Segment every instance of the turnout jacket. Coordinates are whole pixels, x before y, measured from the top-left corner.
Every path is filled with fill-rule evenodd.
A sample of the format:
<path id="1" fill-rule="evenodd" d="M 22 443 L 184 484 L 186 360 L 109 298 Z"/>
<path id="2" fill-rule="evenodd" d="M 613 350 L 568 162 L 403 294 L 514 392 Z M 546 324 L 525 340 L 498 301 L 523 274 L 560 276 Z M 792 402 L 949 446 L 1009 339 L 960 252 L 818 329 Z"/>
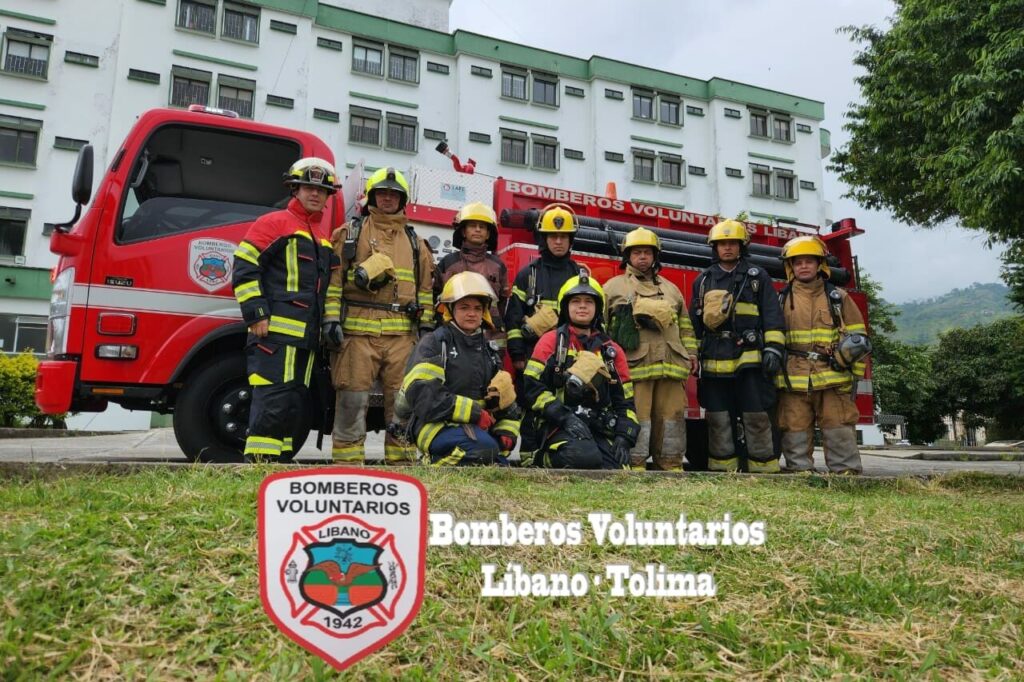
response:
<path id="1" fill-rule="evenodd" d="M 744 257 L 731 272 L 724 271 L 717 262 L 700 274 L 693 284 L 690 315 L 696 337 L 700 343 L 701 376 L 708 378 L 727 378 L 744 369 L 761 367 L 761 347 L 772 347 L 782 353 L 784 345 L 784 321 L 772 280 L 764 269 L 750 265 Z M 716 330 L 707 329 L 703 321 L 704 297 L 717 288 L 733 293 L 734 303 L 728 319 Z M 753 345 L 745 339 L 747 331 L 755 332 Z"/>
<path id="2" fill-rule="evenodd" d="M 263 341 L 316 350 L 319 344 L 321 320 L 326 298 L 330 294 L 329 279 L 339 264 L 322 225 L 322 212 L 308 213 L 294 196 L 285 209 L 263 215 L 254 222 L 234 253 L 232 281 L 235 296 L 247 326 L 264 319 L 269 320 L 269 335 Z M 250 333 L 248 343 L 255 343 L 257 338 Z"/>
<path id="3" fill-rule="evenodd" d="M 587 337 L 581 337 L 570 324 L 563 324 L 541 336 L 525 369 L 523 384 L 527 403 L 544 421 L 545 432 L 560 425 L 565 417 L 581 408 L 588 414 L 583 419 L 588 422 L 595 437 L 603 436 L 609 440 L 619 437 L 625 438 L 631 447 L 635 445 L 639 430 L 639 421 L 635 413 L 634 390 L 626 357 L 620 346 L 603 331 L 593 330 Z M 597 395 L 579 404 L 567 404 L 564 387 L 567 370 L 574 363 L 576 354 L 582 350 L 595 351 L 601 353 L 612 379 L 597 382 Z M 565 349 L 564 361 L 559 358 L 559 340 L 560 336 Z"/>
<path id="4" fill-rule="evenodd" d="M 779 296 L 785 320 L 786 355 L 787 359 L 784 370 L 776 376 L 776 387 L 797 392 L 806 392 L 835 388 L 842 392 L 850 392 L 854 378 L 863 378 L 865 374 L 864 360 L 855 363 L 850 371 L 837 371 L 831 367 L 828 357 L 844 335 L 852 333 L 866 334 L 866 327 L 860 311 L 845 290 L 829 285 L 819 277 L 808 284 L 795 279 Z M 832 292 L 839 297 L 838 316 L 833 315 L 828 297 Z M 807 357 L 808 353 L 817 354 L 821 357 Z"/>
<path id="5" fill-rule="evenodd" d="M 445 427 L 476 423 L 480 418 L 488 385 L 496 373 L 503 368 L 501 353 L 486 340 L 481 330 L 470 336 L 461 331 L 452 321 L 421 338 L 409 359 L 402 389 L 412 412 L 409 422 L 409 429 L 416 439 L 417 447 L 423 452 L 428 452 L 430 444 L 440 431 Z M 496 421 L 489 431 L 494 435 L 507 435 L 518 439 L 521 415 L 518 405 L 514 403 L 503 411 L 491 411 Z"/>
<path id="6" fill-rule="evenodd" d="M 331 277 L 331 293 L 326 301 L 325 321 L 342 321 L 344 334 L 372 336 L 416 334 L 418 327 L 432 327 L 434 322 L 432 290 L 433 258 L 431 249 L 407 224 L 405 213 L 386 214 L 375 207 L 369 207 L 369 215 L 362 218 L 353 259 L 346 258 L 344 252 L 345 243 L 353 229 L 353 223 L 348 223 L 337 229 L 330 239 L 341 265 Z M 352 282 L 357 266 L 376 252 L 386 254 L 393 262 L 396 278 L 375 292 L 361 290 Z M 412 240 L 418 243 L 418 262 L 414 262 Z M 409 313 L 409 306 L 419 306 L 418 317 Z"/>
<path id="7" fill-rule="evenodd" d="M 607 325 L 620 307 L 633 305 L 640 297 L 666 301 L 674 311 L 672 325 L 662 330 L 640 327 L 639 332 L 639 345 L 635 350 L 625 351 L 631 378 L 634 382 L 661 379 L 677 379 L 685 382 L 689 375 L 689 358 L 697 353 L 697 344 L 684 297 L 674 283 L 656 274 L 653 269 L 645 275 L 631 265 L 626 264 L 625 273 L 608 280 L 604 285 L 606 303 L 605 318 Z"/>
<path id="8" fill-rule="evenodd" d="M 581 266 L 571 259 L 570 255 L 555 257 L 545 249 L 541 249 L 541 255 L 517 273 L 505 314 L 505 327 L 507 331 L 507 342 L 509 355 L 513 361 L 525 360 L 529 358 L 538 339 L 525 336 L 522 328 L 526 317 L 534 313 L 538 304 L 543 304 L 558 313 L 558 293 L 565 282 L 572 277 L 579 275 Z"/>
<path id="9" fill-rule="evenodd" d="M 491 310 L 491 317 L 498 330 L 487 334 L 488 338 L 498 341 L 496 337 L 505 338 L 500 333 L 505 325 L 502 317 L 512 292 L 509 282 L 507 266 L 495 255 L 487 251 L 486 247 L 471 247 L 464 245 L 459 251 L 448 254 L 440 261 L 435 269 L 433 291 L 435 300 L 439 297 L 446 282 L 454 275 L 463 272 L 475 272 L 486 277 L 498 300 Z"/>

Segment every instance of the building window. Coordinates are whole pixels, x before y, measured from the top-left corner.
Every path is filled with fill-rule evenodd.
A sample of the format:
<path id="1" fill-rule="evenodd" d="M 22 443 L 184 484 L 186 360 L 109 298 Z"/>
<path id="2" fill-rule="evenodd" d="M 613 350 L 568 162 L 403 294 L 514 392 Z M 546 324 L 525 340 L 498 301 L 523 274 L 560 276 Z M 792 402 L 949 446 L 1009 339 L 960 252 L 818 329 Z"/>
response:
<path id="1" fill-rule="evenodd" d="M 776 115 L 772 115 L 773 125 L 773 138 L 778 141 L 782 141 L 787 142 L 792 141 L 792 121 L 790 119 Z"/>
<path id="2" fill-rule="evenodd" d="M 557 79 L 551 76 L 535 74 L 533 76 L 533 102 L 550 106 L 557 106 Z"/>
<path id="3" fill-rule="evenodd" d="M 797 131 L 803 133 L 812 133 L 812 128 L 810 125 L 799 123 L 797 123 L 796 126 Z"/>
<path id="4" fill-rule="evenodd" d="M 700 116 L 704 116 L 704 112 L 703 108 L 695 106 L 687 106 L 686 109 L 687 114 L 691 115 Z"/>
<path id="5" fill-rule="evenodd" d="M 447 139 L 445 131 L 441 131 L 429 129 L 424 129 L 424 137 L 428 139 L 440 141 L 444 141 Z"/>
<path id="6" fill-rule="evenodd" d="M 639 182 L 649 182 L 653 183 L 655 180 L 655 153 L 651 150 L 637 149 L 633 148 L 633 180 Z"/>
<path id="7" fill-rule="evenodd" d="M 549 136 L 538 135 L 534 134 L 532 137 L 532 163 L 533 167 L 547 170 L 558 170 L 558 144 L 557 139 Z"/>
<path id="8" fill-rule="evenodd" d="M 502 70 L 502 88 L 501 93 L 503 97 L 521 100 L 527 100 L 527 76 L 525 73 Z"/>
<path id="9" fill-rule="evenodd" d="M 201 0 L 179 0 L 177 23 L 178 27 L 214 35 L 216 30 L 216 2 L 205 2 Z"/>
<path id="10" fill-rule="evenodd" d="M 0 206 L 0 258 L 12 259 L 16 257 L 24 256 L 24 249 L 27 229 L 31 211 L 27 209 Z"/>
<path id="11" fill-rule="evenodd" d="M 208 72 L 177 66 L 172 67 L 171 106 L 186 107 L 192 104 L 207 105 L 209 100 L 210 81 L 213 75 Z"/>
<path id="12" fill-rule="evenodd" d="M 47 78 L 50 47 L 52 43 L 52 37 L 11 28 L 5 32 L 5 50 L 3 68 L 5 72 L 26 75 L 39 78 Z"/>
<path id="13" fill-rule="evenodd" d="M 566 85 L 564 90 L 566 95 L 577 97 L 585 97 L 585 93 L 584 89 L 578 87 Z"/>
<path id="14" fill-rule="evenodd" d="M 428 71 L 446 75 L 450 74 L 450 69 L 448 65 L 427 61 L 426 66 Z"/>
<path id="15" fill-rule="evenodd" d="M 569 159 L 578 160 L 584 160 L 584 155 L 583 151 L 566 148 L 563 151 L 565 158 Z"/>
<path id="16" fill-rule="evenodd" d="M 297 25 L 291 23 L 275 20 L 271 20 L 269 25 L 271 30 L 278 31 L 295 35 L 297 32 Z"/>
<path id="17" fill-rule="evenodd" d="M 725 173 L 727 177 L 743 178 L 742 172 L 740 169 L 725 167 Z"/>
<path id="18" fill-rule="evenodd" d="M 491 142 L 491 138 L 489 134 L 474 132 L 470 131 L 468 136 L 470 141 L 479 143 L 490 144 Z"/>
<path id="19" fill-rule="evenodd" d="M 343 43 L 340 41 L 330 39 L 322 37 L 317 37 L 317 46 L 336 51 L 343 51 Z"/>
<path id="20" fill-rule="evenodd" d="M 680 108 L 680 104 L 679 100 L 662 96 L 660 99 L 660 122 L 671 125 L 681 125 Z"/>
<path id="21" fill-rule="evenodd" d="M 336 123 L 340 121 L 340 114 L 334 111 L 314 108 L 313 113 L 313 118 Z"/>
<path id="22" fill-rule="evenodd" d="M 148 83 L 159 84 L 161 77 L 159 73 L 150 72 L 137 69 L 130 69 L 127 78 L 131 80 L 135 80 Z"/>
<path id="23" fill-rule="evenodd" d="M 290 109 L 294 109 L 294 99 L 286 97 L 271 94 L 267 93 L 266 102 L 269 105 Z"/>
<path id="24" fill-rule="evenodd" d="M 89 142 L 86 140 L 56 136 L 54 142 L 54 148 L 77 152 Z"/>
<path id="25" fill-rule="evenodd" d="M 0 162 L 29 166 L 35 166 L 39 137 L 42 126 L 42 121 L 11 116 L 0 115 Z"/>
<path id="26" fill-rule="evenodd" d="M 258 43 L 260 12 L 259 8 L 253 7 L 232 2 L 225 2 L 224 7 L 222 31 L 222 37 L 253 43 Z"/>
<path id="27" fill-rule="evenodd" d="M 659 180 L 661 184 L 675 187 L 679 187 L 683 186 L 683 159 L 677 155 L 661 154 L 659 157 Z"/>
<path id="28" fill-rule="evenodd" d="M 526 165 L 527 161 L 527 135 L 525 132 L 506 129 L 500 129 L 501 139 L 501 162 L 516 165 Z"/>
<path id="29" fill-rule="evenodd" d="M 492 78 L 492 70 L 481 66 L 471 65 L 471 74 L 487 78 Z"/>
<path id="30" fill-rule="evenodd" d="M 790 171 L 783 169 L 775 169 L 775 196 L 780 199 L 793 200 L 797 199 L 796 192 L 796 176 Z"/>
<path id="31" fill-rule="evenodd" d="M 65 62 L 78 64 L 91 67 L 99 67 L 99 57 L 97 56 L 71 51 L 66 51 L 64 59 Z"/>
<path id="32" fill-rule="evenodd" d="M 386 147 L 394 150 L 416 152 L 417 130 L 417 118 L 406 115 L 387 113 Z"/>
<path id="33" fill-rule="evenodd" d="M 624 163 L 624 155 L 621 153 L 613 152 L 609 151 L 605 151 L 604 157 L 606 161 L 608 161 L 620 163 Z"/>
<path id="34" fill-rule="evenodd" d="M 353 46 L 353 56 L 352 69 L 354 72 L 377 76 L 383 76 L 383 46 L 378 47 L 357 44 Z"/>
<path id="35" fill-rule="evenodd" d="M 705 176 L 707 175 L 705 167 L 700 167 L 691 165 L 687 167 L 690 175 L 701 176 Z"/>
<path id="36" fill-rule="evenodd" d="M 750 128 L 750 135 L 760 137 L 768 137 L 769 133 L 768 122 L 768 116 L 767 112 L 761 111 L 749 110 Z"/>
<path id="37" fill-rule="evenodd" d="M 802 189 L 815 190 L 815 183 L 811 181 L 799 180 L 799 187 Z"/>
<path id="38" fill-rule="evenodd" d="M 650 92 L 633 90 L 633 117 L 645 120 L 653 120 L 654 116 L 654 95 Z"/>
<path id="39" fill-rule="evenodd" d="M 389 79 L 412 83 L 418 83 L 418 55 L 400 51 L 391 48 L 389 51 L 388 72 Z"/>
<path id="40" fill-rule="evenodd" d="M 218 80 L 218 107 L 236 112 L 242 118 L 253 118 L 254 104 L 255 81 L 221 75 Z"/>
<path id="41" fill-rule="evenodd" d="M 724 111 L 725 117 L 732 118 L 737 118 L 737 119 L 741 118 L 741 111 L 736 109 L 730 108 L 725 108 Z"/>
<path id="42" fill-rule="evenodd" d="M 376 145 L 380 145 L 380 129 L 381 111 L 354 106 L 350 106 L 350 115 L 349 141 L 354 143 Z"/>
<path id="43" fill-rule="evenodd" d="M 611 89 L 605 88 L 605 97 L 610 99 L 617 100 L 624 100 L 624 95 L 622 91 Z"/>
<path id="44" fill-rule="evenodd" d="M 769 167 L 758 164 L 751 164 L 752 188 L 752 194 L 756 196 L 771 197 L 771 173 Z"/>

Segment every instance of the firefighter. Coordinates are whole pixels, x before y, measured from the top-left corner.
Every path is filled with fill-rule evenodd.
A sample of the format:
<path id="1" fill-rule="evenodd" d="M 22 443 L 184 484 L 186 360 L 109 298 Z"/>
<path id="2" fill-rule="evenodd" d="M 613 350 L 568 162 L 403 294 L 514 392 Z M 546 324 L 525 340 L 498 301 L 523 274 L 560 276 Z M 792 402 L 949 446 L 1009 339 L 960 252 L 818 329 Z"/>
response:
<path id="1" fill-rule="evenodd" d="M 845 291 L 828 282 L 830 271 L 826 261 L 827 249 L 817 236 L 801 236 L 791 240 L 783 247 L 782 256 L 788 283 L 779 296 L 786 324 L 786 362 L 775 383 L 779 390 L 778 420 L 787 471 L 812 471 L 813 435 L 815 424 L 821 429 L 826 465 L 831 472 L 857 474 L 863 472 L 854 429 L 859 417 L 853 385 L 865 375 L 865 358 L 871 349 L 862 314 Z"/>
<path id="2" fill-rule="evenodd" d="M 323 210 L 329 196 L 335 193 L 336 176 L 333 166 L 322 158 L 308 157 L 296 161 L 285 174 L 284 181 L 292 196 L 285 209 L 263 215 L 253 223 L 234 254 L 233 279 L 234 292 L 249 330 L 246 345 L 248 379 L 252 389 L 249 428 L 244 451 L 246 461 L 275 461 L 292 453 L 292 431 L 305 401 L 305 395 L 321 339 L 321 326 L 331 268 L 338 264 L 328 239 L 330 226 L 322 225 Z"/>
<path id="3" fill-rule="evenodd" d="M 775 403 L 774 375 L 781 369 L 784 341 L 782 312 L 770 277 L 764 269 L 750 265 L 745 258 L 750 238 L 743 223 L 733 220 L 725 220 L 715 225 L 709 233 L 708 242 L 712 250 L 712 265 L 699 275 L 692 286 L 691 319 L 699 344 L 700 372 L 697 395 L 707 415 L 709 468 L 714 471 L 738 471 L 740 463 L 735 447 L 738 434 L 733 434 L 736 418 L 742 419 L 748 471 L 755 473 L 779 472 L 768 411 Z"/>
<path id="4" fill-rule="evenodd" d="M 331 241 L 342 262 L 332 277 L 333 295 L 328 297 L 325 318 L 330 322 L 339 351 L 332 365 L 332 380 L 338 391 L 332 445 L 332 456 L 335 462 L 363 463 L 365 458 L 366 417 L 371 389 L 378 379 L 383 390 L 385 422 L 392 422 L 395 395 L 401 386 L 406 362 L 416 344 L 418 335 L 432 330 L 434 316 L 432 294 L 433 260 L 431 250 L 408 223 L 404 210 L 409 196 L 409 186 L 403 175 L 393 168 L 385 167 L 374 172 L 365 184 L 366 203 L 361 216 L 335 231 Z M 385 463 L 395 465 L 413 464 L 416 460 L 415 447 L 389 432 L 385 437 Z"/>
<path id="5" fill-rule="evenodd" d="M 635 411 L 632 385 L 625 353 L 603 330 L 602 317 L 605 295 L 600 285 L 583 271 L 563 284 L 558 296 L 558 326 L 540 338 L 524 373 L 525 398 L 539 419 L 540 441 L 535 463 L 546 467 L 585 469 L 619 469 L 629 466 L 631 448 L 635 445 L 640 428 Z"/>
<path id="6" fill-rule="evenodd" d="M 578 226 L 575 214 L 566 204 L 551 204 L 542 210 L 534 233 L 541 255 L 517 273 L 505 314 L 505 328 L 507 332 L 507 348 L 511 362 L 517 373 L 517 392 L 520 397 L 520 404 L 526 412 L 522 423 L 520 457 L 524 467 L 531 464 L 538 445 L 538 433 L 535 427 L 536 415 L 529 411 L 529 404 L 523 402 L 523 372 L 539 338 L 558 324 L 558 294 L 564 283 L 581 272 L 581 266 L 569 257 Z"/>
<path id="7" fill-rule="evenodd" d="M 503 355 L 496 345 L 485 338 L 484 330 L 494 326 L 492 312 L 496 298 L 487 279 L 477 272 L 460 272 L 448 279 L 439 297 L 438 310 L 444 323 L 421 340 L 410 358 L 401 393 L 396 405 L 399 418 L 408 418 L 408 427 L 420 451 L 428 455 L 433 465 L 508 464 L 508 456 L 515 446 L 519 434 L 521 411 L 517 403 L 511 375 L 502 369 Z"/>
<path id="8" fill-rule="evenodd" d="M 635 403 L 640 425 L 640 433 L 631 454 L 631 468 L 643 470 L 648 456 L 652 456 L 654 469 L 680 472 L 686 449 L 686 382 L 690 374 L 697 371 L 696 341 L 684 297 L 676 285 L 659 275 L 661 246 L 659 238 L 653 231 L 640 227 L 627 234 L 622 246 L 623 258 L 619 268 L 626 271 L 606 282 L 604 288 L 606 295 L 605 316 L 608 321 L 610 335 L 625 351 L 635 392 Z"/>
<path id="9" fill-rule="evenodd" d="M 483 275 L 497 296 L 497 302 L 489 313 L 493 323 L 485 332 L 487 339 L 494 342 L 503 350 L 506 345 L 503 320 L 500 313 L 506 309 L 511 292 L 507 267 L 494 253 L 497 249 L 498 235 L 496 215 L 492 208 L 480 202 L 466 204 L 459 212 L 453 222 L 453 245 L 459 250 L 445 256 L 436 267 L 434 281 L 434 298 L 440 296 L 447 281 L 457 273 L 471 271 Z"/>

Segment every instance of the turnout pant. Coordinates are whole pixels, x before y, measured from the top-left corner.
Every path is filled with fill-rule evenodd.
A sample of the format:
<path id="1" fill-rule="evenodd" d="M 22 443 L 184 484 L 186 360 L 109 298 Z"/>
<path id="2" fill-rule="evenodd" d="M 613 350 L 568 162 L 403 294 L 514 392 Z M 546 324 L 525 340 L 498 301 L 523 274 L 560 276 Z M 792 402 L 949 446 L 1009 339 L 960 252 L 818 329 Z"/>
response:
<path id="1" fill-rule="evenodd" d="M 735 450 L 733 428 L 734 416 L 742 416 L 743 434 L 747 452 L 747 469 L 753 473 L 772 473 L 780 471 L 775 453 L 770 419 L 767 412 L 775 403 L 775 389 L 758 367 L 738 371 L 733 377 L 718 378 L 702 377 L 698 385 L 699 400 L 705 410 L 708 428 L 709 469 L 713 471 L 738 471 L 740 463 Z"/>
<path id="2" fill-rule="evenodd" d="M 365 459 L 366 417 L 370 392 L 378 379 L 383 390 L 385 423 L 390 423 L 393 417 L 395 396 L 402 384 L 407 360 L 415 346 L 416 336 L 412 334 L 400 335 L 369 336 L 350 334 L 345 337 L 339 354 L 332 369 L 332 380 L 338 390 L 332 441 L 332 457 L 335 462 L 362 464 Z M 385 438 L 385 462 L 393 464 L 410 464 L 416 461 L 416 447 L 387 434 Z"/>
<path id="3" fill-rule="evenodd" d="M 686 450 L 686 430 L 685 413 L 687 399 L 684 382 L 678 379 L 664 378 L 634 382 L 634 399 L 641 430 L 636 445 L 632 450 L 630 466 L 634 469 L 644 469 L 647 457 L 652 456 L 654 469 L 680 472 Z"/>
<path id="4" fill-rule="evenodd" d="M 833 473 L 861 473 L 863 469 L 856 440 L 855 426 L 859 417 L 859 412 L 849 393 L 830 388 L 806 393 L 783 391 L 779 394 L 778 418 L 787 471 L 804 471 L 813 470 L 813 435 L 815 423 L 821 428 L 826 467 Z"/>
<path id="5" fill-rule="evenodd" d="M 295 426 L 299 419 L 299 411 L 306 404 L 305 397 L 312 370 L 313 356 L 310 350 L 288 345 L 260 341 L 249 345 L 246 349 L 248 378 L 252 391 L 249 426 L 244 452 L 247 459 L 272 461 L 291 454 L 293 448 L 292 439 Z"/>
<path id="6" fill-rule="evenodd" d="M 491 435 L 476 425 L 468 424 L 451 424 L 441 429 L 429 444 L 428 452 L 432 466 L 446 466 L 488 465 L 496 462 L 507 465 L 507 460 L 499 455 L 499 445 Z"/>
<path id="7" fill-rule="evenodd" d="M 549 468 L 584 469 L 619 469 L 623 468 L 614 459 L 613 443 L 607 439 L 599 436 L 592 439 L 573 439 L 563 432 L 559 431 L 549 438 L 537 455 L 541 466 Z"/>

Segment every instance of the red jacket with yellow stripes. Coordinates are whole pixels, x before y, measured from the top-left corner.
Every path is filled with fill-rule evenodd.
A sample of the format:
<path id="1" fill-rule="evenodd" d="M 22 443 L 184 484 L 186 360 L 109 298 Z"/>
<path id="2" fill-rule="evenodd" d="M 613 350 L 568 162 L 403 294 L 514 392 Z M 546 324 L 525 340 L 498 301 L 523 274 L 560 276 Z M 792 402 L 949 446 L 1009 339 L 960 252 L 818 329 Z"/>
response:
<path id="1" fill-rule="evenodd" d="M 253 223 L 234 255 L 233 287 L 245 321 L 249 325 L 263 319 L 269 319 L 269 334 L 266 341 L 312 349 L 317 348 L 320 340 L 320 327 L 331 271 L 341 265 L 329 242 L 329 227 L 321 226 L 322 212 L 308 213 L 297 199 L 292 198 L 286 209 L 266 214 Z"/>

